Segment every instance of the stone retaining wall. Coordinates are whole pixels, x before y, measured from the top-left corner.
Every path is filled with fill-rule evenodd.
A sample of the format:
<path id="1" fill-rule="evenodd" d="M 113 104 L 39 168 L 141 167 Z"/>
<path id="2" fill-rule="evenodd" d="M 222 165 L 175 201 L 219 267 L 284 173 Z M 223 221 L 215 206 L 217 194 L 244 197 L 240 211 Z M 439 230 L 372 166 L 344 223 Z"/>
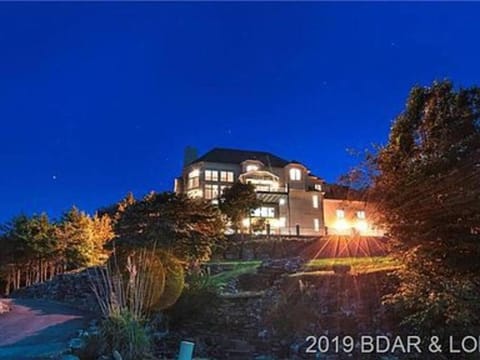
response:
<path id="1" fill-rule="evenodd" d="M 96 298 L 92 290 L 92 281 L 97 278 L 97 268 L 88 268 L 69 272 L 55 276 L 52 280 L 42 283 L 35 284 L 29 287 L 19 289 L 12 293 L 12 297 L 25 298 L 34 298 L 51 300 L 66 303 L 79 309 L 99 314 L 100 310 L 98 306 Z"/>

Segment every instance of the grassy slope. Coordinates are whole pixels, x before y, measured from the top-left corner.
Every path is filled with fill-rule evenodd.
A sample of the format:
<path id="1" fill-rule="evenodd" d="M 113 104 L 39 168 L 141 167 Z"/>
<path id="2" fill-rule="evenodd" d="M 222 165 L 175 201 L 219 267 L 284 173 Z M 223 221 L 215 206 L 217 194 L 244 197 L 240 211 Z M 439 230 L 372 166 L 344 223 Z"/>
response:
<path id="1" fill-rule="evenodd" d="M 350 265 L 353 271 L 359 273 L 366 273 L 374 271 L 391 270 L 396 268 L 401 265 L 398 261 L 389 256 L 378 256 L 376 257 L 358 257 L 336 258 L 314 259 L 309 261 L 305 266 L 305 270 L 309 272 L 319 270 L 330 270 L 333 265 Z"/>
<path id="2" fill-rule="evenodd" d="M 388 256 L 378 256 L 376 257 L 357 257 L 335 258 L 330 258 L 314 259 L 309 261 L 305 264 L 304 271 L 300 272 L 294 275 L 321 275 L 326 271 L 332 270 L 332 265 L 347 265 L 351 266 L 351 271 L 355 273 L 369 273 L 371 272 L 393 270 L 401 265 L 396 260 Z M 212 282 L 217 286 L 221 288 L 231 280 L 243 274 L 251 273 L 255 273 L 262 261 L 256 260 L 250 260 L 248 261 L 226 261 L 212 262 L 209 264 L 226 265 L 231 269 L 222 272 L 211 277 Z"/>
<path id="3" fill-rule="evenodd" d="M 225 262 L 215 262 L 214 264 L 230 265 L 233 269 L 226 271 L 222 272 L 211 277 L 211 281 L 218 287 L 222 287 L 230 280 L 239 276 L 243 274 L 251 273 L 255 273 L 258 267 L 261 263 L 261 261 L 227 261 Z"/>

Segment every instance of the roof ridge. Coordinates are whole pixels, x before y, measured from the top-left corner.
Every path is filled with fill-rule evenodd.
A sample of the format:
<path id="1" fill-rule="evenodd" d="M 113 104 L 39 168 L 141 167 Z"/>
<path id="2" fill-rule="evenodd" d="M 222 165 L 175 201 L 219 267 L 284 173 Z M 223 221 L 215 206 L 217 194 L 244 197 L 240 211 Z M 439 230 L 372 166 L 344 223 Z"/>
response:
<path id="1" fill-rule="evenodd" d="M 241 149 L 235 148 L 219 147 L 215 147 L 208 151 L 207 152 L 207 153 L 214 150 L 226 150 L 230 151 L 247 152 L 253 152 L 266 154 L 273 155 L 279 157 L 271 152 L 262 150 Z"/>

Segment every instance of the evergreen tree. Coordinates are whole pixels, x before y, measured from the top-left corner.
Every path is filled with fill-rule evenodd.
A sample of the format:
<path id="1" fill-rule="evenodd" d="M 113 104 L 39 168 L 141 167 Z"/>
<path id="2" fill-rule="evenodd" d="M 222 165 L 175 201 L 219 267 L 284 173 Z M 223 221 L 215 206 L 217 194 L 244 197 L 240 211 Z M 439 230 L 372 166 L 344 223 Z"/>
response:
<path id="1" fill-rule="evenodd" d="M 5 294 L 20 287 L 49 279 L 58 272 L 58 262 L 57 264 L 58 243 L 55 233 L 53 224 L 51 224 L 46 214 L 42 214 L 29 217 L 25 215 L 19 215 L 6 224 L 2 226 L 0 238 L 0 245 L 2 249 L 0 260 L 0 276 L 4 279 L 5 287 Z"/>

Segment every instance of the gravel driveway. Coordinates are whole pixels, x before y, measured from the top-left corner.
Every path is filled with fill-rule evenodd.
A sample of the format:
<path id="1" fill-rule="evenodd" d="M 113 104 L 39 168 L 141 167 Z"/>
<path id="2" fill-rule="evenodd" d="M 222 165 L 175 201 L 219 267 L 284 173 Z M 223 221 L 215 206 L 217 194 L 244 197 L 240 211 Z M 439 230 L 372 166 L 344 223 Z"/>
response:
<path id="1" fill-rule="evenodd" d="M 83 313 L 66 305 L 44 300 L 30 299 L 12 299 L 8 300 L 12 308 L 10 312 L 0 315 L 0 359 L 5 360 L 39 359 L 62 352 L 67 346 L 69 340 L 77 335 L 77 331 L 88 326 L 88 322 L 91 318 L 89 314 Z"/>

